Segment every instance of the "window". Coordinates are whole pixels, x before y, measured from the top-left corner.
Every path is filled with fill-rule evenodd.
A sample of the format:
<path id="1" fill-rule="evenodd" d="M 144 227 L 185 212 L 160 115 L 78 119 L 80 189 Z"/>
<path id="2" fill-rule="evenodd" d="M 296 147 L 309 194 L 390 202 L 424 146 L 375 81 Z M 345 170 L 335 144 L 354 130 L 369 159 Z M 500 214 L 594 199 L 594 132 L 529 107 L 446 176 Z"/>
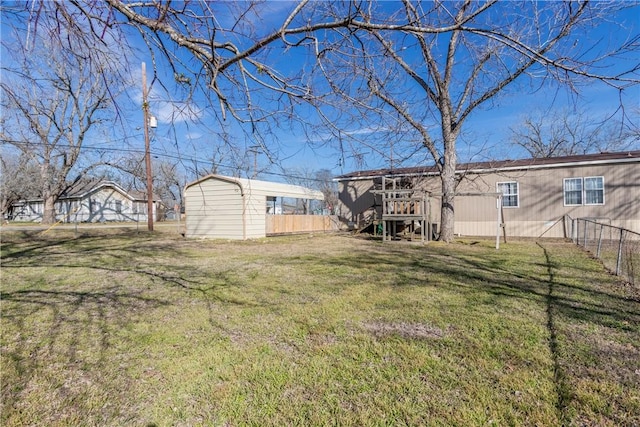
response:
<path id="1" fill-rule="evenodd" d="M 599 177 L 571 178 L 564 179 L 564 202 L 565 206 L 586 205 L 604 205 L 604 177 Z"/>
<path id="2" fill-rule="evenodd" d="M 118 214 L 122 213 L 122 201 L 118 200 L 116 200 L 115 203 L 115 210 Z"/>
<path id="3" fill-rule="evenodd" d="M 582 205 L 582 178 L 570 178 L 564 180 L 564 205 Z"/>
<path id="4" fill-rule="evenodd" d="M 502 204 L 503 207 L 519 207 L 519 193 L 518 182 L 497 182 L 497 191 L 503 193 Z"/>
<path id="5" fill-rule="evenodd" d="M 89 201 L 90 213 L 98 213 L 101 209 L 101 204 L 98 200 L 94 199 L 90 199 Z"/>
<path id="6" fill-rule="evenodd" d="M 146 212 L 145 209 L 146 204 L 141 202 L 132 202 L 132 213 L 135 214 L 143 214 Z"/>
<path id="7" fill-rule="evenodd" d="M 603 177 L 584 177 L 585 197 L 585 205 L 600 205 L 604 204 L 604 181 Z"/>

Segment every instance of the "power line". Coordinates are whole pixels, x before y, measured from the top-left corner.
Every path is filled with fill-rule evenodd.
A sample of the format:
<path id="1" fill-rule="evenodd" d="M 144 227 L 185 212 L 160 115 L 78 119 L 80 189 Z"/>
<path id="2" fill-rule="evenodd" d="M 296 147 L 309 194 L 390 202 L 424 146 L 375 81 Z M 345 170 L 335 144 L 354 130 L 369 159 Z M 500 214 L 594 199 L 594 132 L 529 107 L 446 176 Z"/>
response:
<path id="1" fill-rule="evenodd" d="M 162 153 L 151 151 L 151 155 L 155 158 L 166 158 L 183 161 L 190 161 L 196 163 L 203 163 L 231 170 L 238 171 L 244 170 L 239 167 L 217 163 L 211 160 L 177 154 Z M 90 150 L 108 152 L 132 153 L 144 155 L 146 150 L 120 147 L 108 147 L 100 146 L 82 145 L 81 150 Z M 309 177 L 276 172 L 263 171 L 262 174 L 309 181 L 324 182 L 325 180 Z M 3 140 L 2 143 L 6 143 L 12 145 L 37 146 L 43 146 L 46 144 L 39 142 L 29 142 L 9 140 Z M 56 148 L 77 148 L 77 147 L 66 144 L 56 144 Z"/>

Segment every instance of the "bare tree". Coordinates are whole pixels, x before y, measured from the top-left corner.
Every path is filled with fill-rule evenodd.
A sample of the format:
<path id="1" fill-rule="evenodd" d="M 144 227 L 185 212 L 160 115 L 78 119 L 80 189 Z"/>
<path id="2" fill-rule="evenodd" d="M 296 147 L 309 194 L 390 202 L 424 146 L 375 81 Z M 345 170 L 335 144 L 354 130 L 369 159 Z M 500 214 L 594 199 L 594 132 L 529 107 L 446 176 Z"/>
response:
<path id="1" fill-rule="evenodd" d="M 333 175 L 331 171 L 327 169 L 320 169 L 315 172 L 315 185 L 312 187 L 317 189 L 323 193 L 325 204 L 330 213 L 334 214 L 335 210 L 338 205 L 338 191 L 336 183 L 333 180 Z"/>
<path id="2" fill-rule="evenodd" d="M 361 19 L 376 25 L 376 29 L 361 29 L 343 37 L 318 53 L 319 68 L 342 96 L 358 108 L 359 118 L 368 115 L 376 120 L 389 122 L 389 117 L 394 115 L 397 121 L 395 128 L 407 133 L 409 139 L 420 143 L 428 152 L 440 171 L 442 195 L 441 220 L 441 240 L 450 241 L 454 238 L 454 201 L 459 178 L 456 174 L 457 160 L 457 143 L 465 122 L 478 110 L 491 107 L 500 94 L 510 91 L 517 92 L 522 97 L 542 86 L 564 88 L 578 93 L 581 83 L 597 81 L 605 84 L 617 92 L 639 82 L 637 57 L 639 36 L 633 33 L 618 46 L 600 45 L 588 33 L 614 15 L 617 8 L 627 6 L 611 3 L 582 1 L 566 2 L 474 2 L 469 0 L 458 2 L 405 2 L 373 5 Z M 433 28 L 450 28 L 447 32 L 428 32 Z M 614 60 L 629 67 L 611 67 Z"/>
<path id="3" fill-rule="evenodd" d="M 531 114 L 524 118 L 521 125 L 511 128 L 511 144 L 524 149 L 534 158 L 576 155 L 598 152 L 616 151 L 623 150 L 630 146 L 632 142 L 625 127 L 611 120 L 595 121 L 589 119 L 585 114 L 580 112 L 573 114 L 567 111 L 555 115 L 551 121 L 547 114 Z"/>
<path id="4" fill-rule="evenodd" d="M 60 195 L 69 185 L 68 180 L 73 170 L 80 176 L 86 171 L 78 169 L 82 146 L 91 129 L 99 125 L 104 116 L 104 111 L 110 104 L 111 99 L 108 75 L 96 62 L 88 66 L 89 57 L 83 56 L 83 46 L 76 45 L 70 37 L 68 46 L 53 43 L 48 32 L 58 31 L 56 20 L 43 14 L 39 32 L 27 40 L 16 34 L 11 45 L 2 46 L 14 61 L 2 61 L 7 65 L 2 67 L 3 78 L 0 87 L 2 94 L 2 105 L 5 116 L 2 138 L 3 142 L 14 146 L 39 167 L 40 196 L 44 199 L 43 223 L 48 224 L 55 222 L 55 203 Z"/>
<path id="5" fill-rule="evenodd" d="M 442 183 L 441 240 L 453 240 L 457 155 L 457 143 L 466 122 L 477 110 L 490 108 L 500 94 L 511 91 L 524 95 L 546 86 L 564 87 L 577 93 L 582 82 L 600 81 L 619 91 L 638 82 L 638 34 L 615 46 L 599 43 L 590 36 L 594 28 L 611 18 L 618 8 L 628 7 L 627 3 L 578 1 L 564 2 L 475 2 L 468 0 L 457 2 L 310 2 L 290 3 L 284 18 L 269 22 L 269 8 L 275 3 L 233 2 L 130 2 L 107 0 L 108 11 L 93 1 L 71 3 L 105 29 L 124 22 L 138 29 L 154 57 L 166 59 L 178 84 L 209 95 L 209 105 L 217 105 L 221 119 L 230 114 L 258 134 L 281 117 L 303 121 L 304 115 L 296 115 L 296 107 L 302 102 L 314 105 L 328 132 L 332 133 L 344 151 L 344 140 L 354 144 L 354 156 L 362 156 L 359 144 L 381 156 L 409 158 L 409 153 L 424 149 L 439 168 Z M 375 138 L 352 138 L 354 126 L 403 135 L 403 140 L 393 147 Z M 264 139 L 260 139 L 264 154 L 271 151 Z M 306 56 L 293 57 L 290 52 L 304 52 Z M 337 100 L 343 101 L 343 107 L 335 109 Z M 613 59 L 623 66 L 611 67 Z"/>
<path id="6" fill-rule="evenodd" d="M 295 121 L 306 124 L 317 120 L 297 108 L 302 104 L 322 108 L 332 89 L 323 82 L 318 88 L 314 84 L 316 62 L 314 58 L 323 39 L 332 40 L 332 31 L 343 30 L 349 35 L 355 30 L 378 30 L 379 24 L 369 22 L 369 16 L 361 9 L 371 7 L 365 2 L 316 2 L 305 0 L 298 2 L 263 2 L 259 1 L 225 2 L 192 1 L 188 2 L 128 2 L 120 0 L 108 0 L 104 3 L 93 0 L 80 0 L 58 6 L 80 10 L 94 22 L 93 29 L 98 33 L 100 28 L 113 28 L 123 24 L 136 28 L 147 46 L 152 57 L 155 73 L 153 81 L 163 83 L 159 78 L 165 66 L 172 70 L 173 82 L 182 89 L 184 95 L 193 100 L 196 94 L 205 95 L 209 113 L 214 114 L 221 124 L 230 116 L 247 125 L 240 128 L 254 142 L 246 146 L 258 145 L 271 164 L 278 162 L 278 147 L 267 137 L 274 128 Z M 450 31 L 450 27 L 442 28 L 435 27 L 416 30 L 431 33 Z M 393 29 L 410 31 L 414 28 L 409 25 Z M 354 147 L 356 157 L 360 156 L 358 148 Z"/>
<path id="7" fill-rule="evenodd" d="M 288 169 L 284 175 L 287 182 L 291 184 L 302 186 L 314 189 L 322 192 L 324 196 L 324 200 L 322 208 L 326 208 L 332 213 L 338 203 L 338 198 L 337 187 L 333 180 L 333 175 L 331 171 L 327 169 L 321 169 L 317 170 L 307 167 L 296 168 Z M 303 205 L 301 206 L 304 213 L 308 213 L 308 201 L 304 201 Z"/>
<path id="8" fill-rule="evenodd" d="M 39 170 L 36 164 L 30 161 L 30 157 L 23 154 L 2 150 L 2 154 L 0 157 L 0 206 L 1 214 L 4 218 L 10 211 L 12 204 L 20 200 L 37 198 L 40 192 Z"/>

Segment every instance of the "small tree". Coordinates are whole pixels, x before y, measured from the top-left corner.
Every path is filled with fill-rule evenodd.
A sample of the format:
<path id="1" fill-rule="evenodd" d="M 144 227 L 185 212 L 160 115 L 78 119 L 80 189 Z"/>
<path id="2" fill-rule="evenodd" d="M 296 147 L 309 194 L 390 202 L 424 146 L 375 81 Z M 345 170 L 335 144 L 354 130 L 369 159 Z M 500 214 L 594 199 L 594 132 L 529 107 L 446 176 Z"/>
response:
<path id="1" fill-rule="evenodd" d="M 315 183 L 314 187 L 323 193 L 325 205 L 330 212 L 330 214 L 335 214 L 335 210 L 338 205 L 338 192 L 336 183 L 333 180 L 333 175 L 331 171 L 327 169 L 321 169 L 315 172 Z"/>

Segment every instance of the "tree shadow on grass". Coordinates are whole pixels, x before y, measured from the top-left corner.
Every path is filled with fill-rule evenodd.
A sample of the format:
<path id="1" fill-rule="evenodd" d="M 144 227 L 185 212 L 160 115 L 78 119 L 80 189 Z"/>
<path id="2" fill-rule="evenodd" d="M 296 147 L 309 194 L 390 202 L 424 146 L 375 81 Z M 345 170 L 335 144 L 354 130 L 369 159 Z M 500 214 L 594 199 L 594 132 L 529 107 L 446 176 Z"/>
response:
<path id="1" fill-rule="evenodd" d="M 572 408 L 583 408 L 584 403 L 576 401 L 576 384 L 603 381 L 623 387 L 633 387 L 639 364 L 640 349 L 627 343 L 637 343 L 640 338 L 640 305 L 637 298 L 618 279 L 607 274 L 599 264 L 591 262 L 585 255 L 569 244 L 544 242 L 532 247 L 533 251 L 515 263 L 509 257 L 507 247 L 501 252 L 458 251 L 455 247 L 425 247 L 421 249 L 409 249 L 389 245 L 383 250 L 330 256 L 325 261 L 332 265 L 351 265 L 368 272 L 368 281 L 379 277 L 383 286 L 443 288 L 464 297 L 453 309 L 461 311 L 484 304 L 490 312 L 493 305 L 497 311 L 511 300 L 516 299 L 544 314 L 548 348 L 553 370 L 551 374 L 555 390 L 555 403 L 558 420 L 566 426 L 575 421 Z M 613 423 L 628 424 L 623 411 L 611 411 L 612 415 L 596 414 L 594 419 L 607 419 Z M 306 255 L 293 262 L 321 262 L 310 255 Z M 589 329 L 602 336 L 596 338 L 585 335 Z M 585 354 L 576 354 L 574 346 L 583 346 Z M 599 362 L 604 366 L 599 373 L 591 365 Z M 606 399 L 606 393 L 599 396 Z"/>
<path id="2" fill-rule="evenodd" d="M 616 278 L 611 276 L 570 244 L 537 243 L 537 248 L 521 261 L 524 265 L 513 264 L 505 251 L 501 253 L 495 252 L 476 253 L 427 247 L 423 250 L 398 249 L 390 245 L 383 251 L 364 253 L 349 259 L 353 266 L 387 277 L 392 271 L 395 278 L 393 286 L 437 287 L 446 289 L 466 298 L 466 305 L 495 305 L 497 311 L 509 299 L 517 299 L 544 310 L 555 393 L 555 403 L 559 421 L 566 425 L 575 421 L 573 410 L 584 403 L 576 403 L 576 383 L 600 382 L 604 378 L 611 384 L 623 387 L 633 387 L 640 363 L 640 348 L 629 344 L 640 340 L 640 305 L 637 297 Z M 596 413 L 595 418 L 604 417 L 614 424 L 628 425 L 628 410 L 633 415 L 633 409 L 623 402 L 615 404 L 628 407 L 621 411 L 608 410 L 612 414 Z M 336 257 L 328 261 L 339 265 L 346 260 Z M 584 354 L 575 354 L 576 347 L 585 347 Z M 599 337 L 589 336 L 588 330 L 598 331 Z"/>
<path id="3" fill-rule="evenodd" d="M 565 316 L 595 324 L 635 331 L 634 325 L 640 324 L 640 307 L 637 297 L 627 292 L 621 284 L 603 271 L 588 270 L 584 267 L 558 264 L 563 261 L 540 246 L 540 252 L 532 257 L 533 266 L 539 269 L 506 265 L 508 255 L 486 253 L 482 258 L 467 256 L 454 251 L 447 253 L 441 249 L 433 251 L 428 247 L 419 251 L 392 248 L 388 249 L 374 253 L 350 254 L 345 257 L 330 257 L 325 260 L 328 264 L 342 265 L 346 262 L 360 269 L 369 270 L 374 277 L 378 272 L 385 274 L 392 271 L 395 276 L 394 286 L 406 286 L 445 287 L 475 299 L 469 303 L 477 303 L 478 291 L 499 298 L 515 298 L 541 304 L 547 304 L 549 293 L 549 281 L 553 280 L 557 288 L 553 296 L 553 303 Z M 550 279 L 549 274 L 559 268 L 563 275 Z M 570 246 L 559 245 L 557 250 L 562 251 Z M 481 302 L 490 304 L 499 300 L 490 299 Z M 597 278 L 608 278 L 604 283 Z"/>
<path id="4" fill-rule="evenodd" d="M 18 414 L 20 406 L 25 404 L 24 393 L 31 394 L 46 377 L 53 376 L 47 383 L 50 388 L 57 381 L 62 383 L 51 393 L 65 405 L 83 405 L 85 389 L 67 383 L 79 378 L 89 378 L 97 389 L 112 391 L 128 387 L 125 381 L 133 381 L 124 374 L 114 374 L 109 378 L 99 377 L 100 373 L 117 373 L 120 360 L 113 360 L 114 355 L 127 360 L 126 345 L 136 345 L 119 335 L 138 322 L 154 321 L 157 310 L 183 303 L 185 299 L 202 300 L 207 307 L 210 324 L 215 324 L 219 304 L 250 305 L 250 301 L 235 298 L 232 293 L 220 294 L 218 290 L 239 285 L 231 269 L 212 271 L 205 266 L 181 265 L 158 265 L 154 256 L 160 249 L 164 258 L 171 260 L 186 256 L 178 246 L 166 241 L 142 239 L 133 242 L 117 238 L 89 237 L 68 240 L 36 239 L 31 236 L 28 241 L 4 246 L 2 304 L 3 343 L 2 419 Z M 103 421 L 116 416 L 116 408 L 103 408 Z M 53 372 L 51 366 L 57 366 Z"/>
<path id="5" fill-rule="evenodd" d="M 50 361 L 50 352 L 58 351 L 64 364 L 73 364 L 79 356 L 82 341 L 91 339 L 96 353 L 88 365 L 100 371 L 110 364 L 109 349 L 116 331 L 143 317 L 156 308 L 177 304 L 173 298 L 182 295 L 204 301 L 212 327 L 224 330 L 218 311 L 231 305 L 243 306 L 278 305 L 280 301 L 253 300 L 242 297 L 243 273 L 237 264 L 226 262 L 224 251 L 214 252 L 221 257 L 202 264 L 183 261 L 199 243 L 191 241 L 186 251 L 180 242 L 168 241 L 149 236 L 133 240 L 126 236 L 109 239 L 94 236 L 56 242 L 45 240 L 3 244 L 4 278 L 25 268 L 44 268 L 42 283 L 11 287 L 2 294 L 3 321 L 12 325 L 13 343 L 2 348 L 3 358 L 10 361 L 10 368 L 16 372 L 17 382 L 3 390 L 4 409 L 14 405 L 36 371 Z M 637 340 L 640 309 L 637 302 L 616 287 L 613 279 L 607 283 L 587 279 L 594 272 L 581 265 L 565 266 L 561 264 L 562 253 L 568 246 L 540 246 L 526 260 L 532 264 L 525 269 L 509 263 L 508 252 L 469 252 L 450 250 L 445 247 L 397 247 L 367 242 L 360 250 L 345 250 L 327 254 L 313 252 L 284 256 L 275 251 L 256 250 L 251 255 L 304 270 L 311 265 L 315 274 L 322 276 L 324 266 L 345 278 L 332 283 L 325 292 L 340 292 L 340 287 L 358 286 L 357 278 L 364 273 L 374 282 L 377 275 L 386 277 L 381 286 L 412 287 L 439 287 L 459 294 L 469 307 L 479 304 L 499 307 L 501 303 L 514 298 L 540 308 L 546 315 L 546 327 L 549 333 L 549 350 L 553 359 L 558 411 L 562 412 L 572 397 L 559 347 L 559 337 L 567 331 L 558 328 L 558 318 L 615 329 L 628 334 Z M 69 286 L 57 287 L 47 275 L 47 269 L 66 271 L 71 277 L 89 270 L 94 277 L 119 279 L 120 285 L 97 284 L 94 290 L 85 286 L 78 290 Z M 42 340 L 34 339 L 28 319 L 48 313 Z M 173 293 L 163 294 L 158 289 L 171 289 Z M 257 269 L 255 280 L 264 273 Z M 126 281 L 135 282 L 136 286 L 126 286 Z"/>
<path id="6" fill-rule="evenodd" d="M 93 291 L 45 290 L 30 289 L 2 292 L 2 319 L 6 345 L 2 347 L 3 369 L 3 418 L 13 413 L 8 409 L 18 407 L 24 390 L 38 388 L 37 384 L 31 384 L 35 376 L 44 377 L 52 374 L 42 374 L 53 366 L 59 366 L 66 374 L 56 373 L 60 377 L 70 377 L 83 375 L 91 378 L 93 383 L 100 383 L 107 380 L 94 374 L 117 369 L 111 359 L 114 336 L 130 323 L 142 317 L 150 310 L 171 304 L 172 302 L 146 296 L 139 292 L 127 292 L 117 285 Z M 56 393 L 68 392 L 74 387 L 59 379 L 61 383 Z M 107 388 L 113 390 L 118 385 L 105 383 Z M 118 386 L 125 387 L 125 383 Z"/>

